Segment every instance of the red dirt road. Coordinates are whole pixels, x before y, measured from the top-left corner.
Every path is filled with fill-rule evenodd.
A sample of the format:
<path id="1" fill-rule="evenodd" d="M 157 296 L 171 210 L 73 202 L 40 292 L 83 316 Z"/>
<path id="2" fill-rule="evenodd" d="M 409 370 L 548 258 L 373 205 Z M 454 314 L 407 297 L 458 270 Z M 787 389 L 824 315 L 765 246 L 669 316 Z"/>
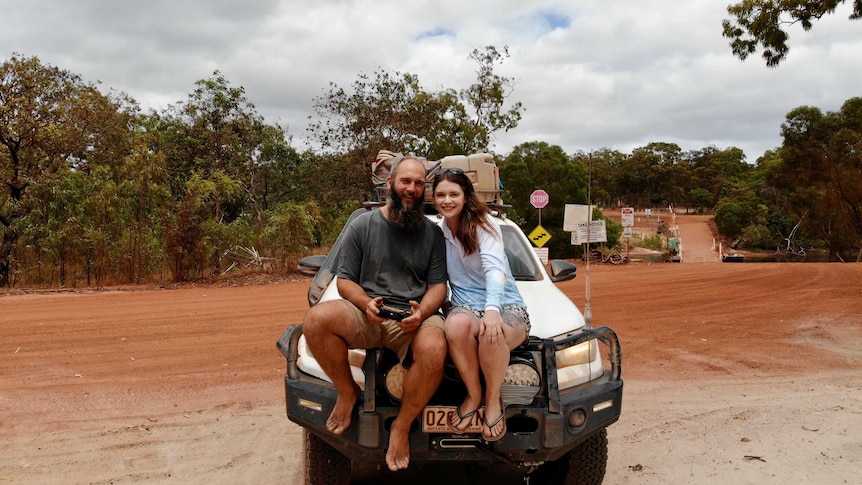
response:
<path id="1" fill-rule="evenodd" d="M 286 326 L 302 321 L 308 280 L 251 286 L 185 286 L 178 289 L 133 289 L 0 295 L 0 483 L 294 483 L 301 475 L 299 429 L 284 417 L 282 380 L 285 364 L 274 343 Z M 862 264 L 791 263 L 730 264 L 726 263 L 591 265 L 591 304 L 595 325 L 610 325 L 621 336 L 625 389 L 623 418 L 611 428 L 607 483 L 797 483 L 814 473 L 813 482 L 836 483 L 857 478 L 862 448 L 858 431 L 862 426 Z M 742 457 L 765 453 L 762 449 L 741 448 L 740 439 L 774 441 L 784 425 L 804 434 L 784 437 L 805 443 L 773 443 L 770 456 L 761 461 Z M 835 420 L 812 428 L 796 415 L 782 416 L 782 409 L 795 409 L 795 401 Z M 577 278 L 559 287 L 583 308 L 587 272 L 581 267 Z M 704 242 L 686 241 L 686 224 L 704 225 L 703 216 L 679 216 L 683 247 L 703 247 Z M 709 418 L 723 399 L 735 415 L 713 426 Z M 755 423 L 752 409 L 762 407 L 771 422 Z M 727 435 L 728 424 L 751 428 Z M 755 406 L 750 400 L 764 392 L 771 393 Z M 665 442 L 675 434 L 689 441 Z M 687 428 L 695 422 L 700 432 Z"/>

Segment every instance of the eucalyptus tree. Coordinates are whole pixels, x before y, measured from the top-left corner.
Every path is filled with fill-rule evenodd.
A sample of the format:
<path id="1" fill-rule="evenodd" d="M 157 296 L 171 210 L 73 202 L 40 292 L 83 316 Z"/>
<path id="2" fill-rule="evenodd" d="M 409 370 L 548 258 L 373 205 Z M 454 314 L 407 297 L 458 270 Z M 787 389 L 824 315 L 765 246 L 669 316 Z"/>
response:
<path id="1" fill-rule="evenodd" d="M 539 222 L 539 212 L 530 204 L 530 194 L 537 189 L 545 190 L 550 195 L 550 204 L 541 210 L 541 224 L 552 237 L 547 246 L 558 255 L 572 252 L 569 233 L 562 231 L 566 204 L 587 204 L 588 167 L 584 161 L 567 155 L 561 147 L 543 142 L 527 142 L 515 147 L 509 155 L 500 162 L 501 177 L 505 185 L 504 201 L 513 206 L 515 218 L 521 221 L 528 234 Z"/>
<path id="2" fill-rule="evenodd" d="M 267 123 L 247 97 L 243 87 L 234 87 L 218 70 L 210 78 L 199 80 L 186 100 L 170 106 L 160 113 L 153 113 L 148 125 L 159 134 L 153 141 L 155 149 L 166 155 L 173 196 L 179 200 L 185 193 L 185 183 L 194 171 L 204 177 L 217 171 L 235 180 L 243 188 L 234 201 L 222 201 L 225 218 L 235 217 L 246 205 L 257 214 L 266 209 L 267 205 L 296 189 L 299 156 L 290 145 L 287 133 L 281 126 Z"/>
<path id="3" fill-rule="evenodd" d="M 220 266 L 219 255 L 231 246 L 243 242 L 254 242 L 266 228 L 268 212 L 280 203 L 288 201 L 301 186 L 303 173 L 303 159 L 292 146 L 284 128 L 266 122 L 246 95 L 244 88 L 233 86 L 218 70 L 210 78 L 197 81 L 187 99 L 150 116 L 146 121 L 149 146 L 164 159 L 175 210 L 166 213 L 166 250 L 173 260 L 174 278 L 184 279 L 209 269 L 217 271 Z"/>
<path id="4" fill-rule="evenodd" d="M 517 127 L 522 109 L 520 102 L 507 106 L 514 85 L 513 80 L 495 74 L 494 68 L 509 56 L 506 47 L 501 50 L 490 46 L 475 50 L 468 57 L 478 65 L 476 82 L 459 91 L 448 87 L 433 92 L 424 88 L 415 74 L 387 71 L 380 68 L 371 75 L 362 72 L 348 89 L 331 82 L 328 92 L 314 99 L 315 116 L 308 125 L 309 138 L 318 144 L 325 154 L 335 156 L 330 161 L 340 172 L 352 174 L 358 169 L 367 174 L 369 165 L 381 150 L 389 150 L 437 159 L 453 154 L 465 154 L 488 150 L 493 133 Z M 367 191 L 370 187 L 367 175 L 359 188 Z M 357 182 L 351 176 L 349 182 Z"/>
<path id="5" fill-rule="evenodd" d="M 139 283 L 145 278 L 162 271 L 167 260 L 165 252 L 165 224 L 175 207 L 171 198 L 166 161 L 164 154 L 150 150 L 147 141 L 153 133 L 139 130 L 132 151 L 114 171 L 116 182 L 116 203 L 123 211 L 122 227 L 118 234 L 117 247 L 122 255 L 118 262 L 118 276 L 130 282 Z M 145 120 L 139 120 L 138 127 L 142 126 Z"/>
<path id="6" fill-rule="evenodd" d="M 23 226 L 37 201 L 33 200 L 34 187 L 49 183 L 56 176 L 70 170 L 86 174 L 95 166 L 116 164 L 130 151 L 132 140 L 129 128 L 138 109 L 136 104 L 123 93 L 102 94 L 95 84 L 83 81 L 80 76 L 59 68 L 42 64 L 38 58 L 14 55 L 0 65 L 0 228 L 2 235 L 0 246 L 0 285 L 9 285 L 13 255 Z"/>
<path id="7" fill-rule="evenodd" d="M 474 49 L 468 57 L 477 63 L 476 82 L 460 92 L 460 98 L 465 104 L 470 115 L 469 121 L 463 122 L 466 142 L 465 150 L 469 153 L 488 150 L 493 134 L 500 131 L 506 131 L 516 128 L 522 116 L 523 106 L 521 102 L 515 102 L 506 107 L 507 100 L 514 90 L 514 79 L 498 75 L 494 71 L 495 65 L 502 64 L 509 56 L 508 47 L 504 46 L 498 50 L 493 44 L 482 48 Z"/>
<path id="8" fill-rule="evenodd" d="M 798 24 L 806 31 L 810 30 L 815 22 L 826 15 L 834 13 L 838 5 L 845 3 L 845 0 L 745 0 L 728 6 L 727 10 L 734 18 L 722 20 L 723 37 L 732 39 L 730 44 L 734 55 L 743 60 L 757 51 L 759 46 L 763 49 L 762 56 L 767 66 L 776 67 L 786 58 L 789 51 L 787 26 Z M 852 21 L 862 17 L 862 0 L 852 0 L 853 10 L 849 17 Z"/>
<path id="9" fill-rule="evenodd" d="M 790 222 L 802 221 L 801 229 L 807 238 L 823 240 L 832 256 L 841 259 L 859 259 L 862 252 L 862 155 L 862 98 L 851 98 L 844 103 L 839 111 L 823 114 L 819 108 L 804 106 L 791 110 L 782 126 L 783 145 L 780 149 L 780 161 L 768 174 L 768 181 L 777 188 L 785 192 L 794 217 Z"/>
<path id="10" fill-rule="evenodd" d="M 446 132 L 447 116 L 451 117 L 455 106 L 453 92 L 429 93 L 422 88 L 416 75 L 378 69 L 373 76 L 361 73 L 348 90 L 331 82 L 329 92 L 314 99 L 314 108 L 317 118 L 311 121 L 308 127 L 309 135 L 320 145 L 324 152 L 350 156 L 357 165 L 368 164 L 373 161 L 380 150 L 389 150 L 426 156 L 437 142 L 437 134 Z"/>
<path id="11" fill-rule="evenodd" d="M 662 205 L 669 202 L 678 202 L 683 193 L 675 183 L 681 169 L 679 165 L 682 160 L 682 153 L 678 144 L 654 142 L 643 147 L 637 148 L 632 152 L 631 156 L 621 161 L 618 173 L 618 184 L 621 198 L 631 205 L 642 207 L 648 207 L 656 205 Z"/>
<path id="12" fill-rule="evenodd" d="M 733 186 L 739 182 L 753 167 L 746 163 L 744 153 L 741 149 L 734 147 L 721 150 L 713 146 L 709 146 L 702 149 L 689 152 L 685 155 L 687 161 L 688 181 L 686 188 L 686 201 L 693 207 L 708 210 L 713 209 L 718 201 L 727 195 Z"/>
<path id="13" fill-rule="evenodd" d="M 608 148 L 603 148 L 588 153 L 578 152 L 573 156 L 573 160 L 578 161 L 588 168 L 589 182 L 588 192 L 591 203 L 606 207 L 629 203 L 624 200 L 617 185 L 622 164 L 628 158 L 627 154 Z"/>

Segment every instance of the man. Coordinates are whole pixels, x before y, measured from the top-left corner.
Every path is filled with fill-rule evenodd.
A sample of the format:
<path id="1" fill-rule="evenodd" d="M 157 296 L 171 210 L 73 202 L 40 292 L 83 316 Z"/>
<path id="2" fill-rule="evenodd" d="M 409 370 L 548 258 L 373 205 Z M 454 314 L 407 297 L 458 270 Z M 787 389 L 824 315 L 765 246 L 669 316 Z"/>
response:
<path id="1" fill-rule="evenodd" d="M 385 206 L 361 215 L 348 226 L 343 244 L 337 287 L 343 299 L 316 304 L 305 316 L 303 331 L 311 351 L 338 391 L 338 397 L 326 423 L 327 429 L 335 434 L 342 434 L 351 424 L 353 409 L 361 393 L 350 373 L 347 354 L 348 348 L 364 348 L 387 347 L 396 352 L 407 369 L 403 384 L 403 396 L 400 410 L 391 427 L 386 462 L 391 471 L 408 468 L 409 460 L 409 432 L 411 424 L 431 398 L 441 381 L 447 350 L 443 320 L 437 311 L 445 298 L 447 277 L 444 238 L 438 226 L 425 218 L 423 209 L 426 175 L 424 164 L 413 158 L 405 158 L 393 163 L 387 180 L 390 196 Z M 409 316 L 400 321 L 382 318 L 379 313 L 384 304 L 409 310 Z"/>

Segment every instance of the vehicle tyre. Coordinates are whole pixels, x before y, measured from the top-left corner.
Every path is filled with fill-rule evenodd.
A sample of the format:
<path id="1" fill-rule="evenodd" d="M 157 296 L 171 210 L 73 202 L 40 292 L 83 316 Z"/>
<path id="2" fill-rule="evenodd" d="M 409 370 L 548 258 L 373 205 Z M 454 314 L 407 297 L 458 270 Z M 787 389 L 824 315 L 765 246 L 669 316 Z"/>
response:
<path id="1" fill-rule="evenodd" d="M 603 429 L 593 435 L 556 461 L 543 464 L 540 468 L 531 474 L 529 483 L 534 484 L 567 485 L 598 485 L 602 483 L 606 471 L 607 461 L 607 430 Z"/>
<path id="2" fill-rule="evenodd" d="M 342 485 L 349 485 L 351 474 L 351 460 L 339 452 L 317 436 L 303 428 L 304 439 L 305 473 L 305 485 L 325 484 Z"/>

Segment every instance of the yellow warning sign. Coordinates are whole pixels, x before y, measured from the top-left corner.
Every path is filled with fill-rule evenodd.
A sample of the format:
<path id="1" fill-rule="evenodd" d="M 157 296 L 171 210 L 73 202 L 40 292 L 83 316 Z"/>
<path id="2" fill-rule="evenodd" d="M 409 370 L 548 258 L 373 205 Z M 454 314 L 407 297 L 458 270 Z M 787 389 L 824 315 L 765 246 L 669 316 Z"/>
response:
<path id="1" fill-rule="evenodd" d="M 528 236 L 535 246 L 540 248 L 550 240 L 551 236 L 541 225 L 538 225 Z"/>

